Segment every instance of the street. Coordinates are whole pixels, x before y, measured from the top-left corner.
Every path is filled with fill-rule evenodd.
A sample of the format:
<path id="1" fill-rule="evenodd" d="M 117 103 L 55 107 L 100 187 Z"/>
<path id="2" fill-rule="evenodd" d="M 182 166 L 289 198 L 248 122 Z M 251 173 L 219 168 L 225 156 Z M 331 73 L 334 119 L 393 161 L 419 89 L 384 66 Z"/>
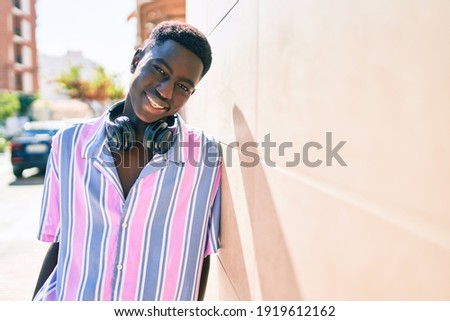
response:
<path id="1" fill-rule="evenodd" d="M 44 177 L 32 169 L 25 171 L 23 179 L 17 180 L 12 173 L 9 153 L 0 154 L 0 263 L 0 300 L 30 300 L 33 292 L 42 261 L 48 248 L 47 244 L 41 242 L 36 239 L 37 229 Z"/>

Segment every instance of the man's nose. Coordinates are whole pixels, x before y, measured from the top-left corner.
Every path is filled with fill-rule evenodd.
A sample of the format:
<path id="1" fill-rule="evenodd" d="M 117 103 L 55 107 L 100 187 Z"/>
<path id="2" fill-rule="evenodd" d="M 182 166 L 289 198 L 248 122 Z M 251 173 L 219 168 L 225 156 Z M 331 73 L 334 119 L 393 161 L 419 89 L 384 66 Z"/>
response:
<path id="1" fill-rule="evenodd" d="M 160 82 L 156 88 L 156 89 L 161 97 L 163 99 L 168 100 L 172 98 L 173 92 L 173 86 L 171 81 L 167 80 Z"/>

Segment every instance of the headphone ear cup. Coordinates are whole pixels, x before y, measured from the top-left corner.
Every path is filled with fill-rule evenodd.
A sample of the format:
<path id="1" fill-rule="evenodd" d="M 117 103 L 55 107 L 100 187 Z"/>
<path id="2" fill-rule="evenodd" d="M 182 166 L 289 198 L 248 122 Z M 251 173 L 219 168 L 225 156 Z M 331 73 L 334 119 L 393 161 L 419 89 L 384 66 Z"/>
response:
<path id="1" fill-rule="evenodd" d="M 114 151 L 126 150 L 133 146 L 135 141 L 135 132 L 130 121 L 128 117 L 124 116 L 120 116 L 112 121 L 108 120 L 106 130 L 107 138 L 110 144 L 110 148 Z"/>
<path id="2" fill-rule="evenodd" d="M 115 121 L 116 127 L 120 128 L 121 136 L 119 140 L 121 141 L 121 149 L 123 150 L 127 150 L 133 146 L 136 140 L 136 135 L 133 127 L 128 117 L 124 116 L 120 116 L 115 119 Z"/>
<path id="3" fill-rule="evenodd" d="M 122 149 L 123 142 L 122 142 L 121 138 L 123 135 L 120 127 L 113 123 L 114 124 L 108 124 L 106 128 L 106 133 L 110 148 L 114 151 L 118 151 Z"/>
<path id="4" fill-rule="evenodd" d="M 154 153 L 165 154 L 170 148 L 174 140 L 174 132 L 164 120 L 160 120 L 154 123 L 149 124 L 144 132 L 143 143 L 148 149 Z"/>

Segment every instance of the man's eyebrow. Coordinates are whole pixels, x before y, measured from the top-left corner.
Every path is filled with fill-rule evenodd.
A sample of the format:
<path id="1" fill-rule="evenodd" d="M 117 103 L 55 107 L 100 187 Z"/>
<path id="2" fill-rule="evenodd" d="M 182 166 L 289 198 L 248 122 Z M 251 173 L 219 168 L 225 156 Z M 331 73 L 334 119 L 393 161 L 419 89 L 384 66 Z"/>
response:
<path id="1" fill-rule="evenodd" d="M 172 68 L 170 66 L 164 59 L 160 58 L 155 58 L 151 60 L 153 60 L 153 61 L 163 64 L 169 71 L 171 73 L 173 72 Z"/>
<path id="2" fill-rule="evenodd" d="M 173 73 L 173 69 L 170 66 L 164 59 L 160 58 L 154 58 L 153 61 L 163 64 L 169 71 L 171 73 Z M 180 80 L 187 83 L 194 88 L 195 88 L 194 82 L 189 79 L 185 78 L 181 78 Z"/>

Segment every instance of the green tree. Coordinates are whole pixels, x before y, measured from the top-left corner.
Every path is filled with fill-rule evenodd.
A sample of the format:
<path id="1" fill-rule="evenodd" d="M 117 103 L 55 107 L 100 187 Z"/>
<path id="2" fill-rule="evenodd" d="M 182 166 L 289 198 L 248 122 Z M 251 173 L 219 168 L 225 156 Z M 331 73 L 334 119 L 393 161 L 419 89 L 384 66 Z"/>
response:
<path id="1" fill-rule="evenodd" d="M 20 105 L 18 112 L 19 115 L 24 116 L 29 116 L 30 114 L 30 109 L 32 104 L 38 97 L 37 95 L 33 94 L 28 94 L 20 92 L 18 95 L 18 97 Z"/>
<path id="2" fill-rule="evenodd" d="M 110 100 L 116 100 L 124 97 L 124 88 L 118 84 L 118 75 L 108 73 L 102 66 L 97 66 L 94 70 L 94 77 L 90 80 L 82 79 L 81 74 L 82 66 L 71 66 L 68 71 L 63 72 L 56 78 L 56 82 L 60 87 L 63 93 L 67 94 L 70 98 L 78 99 L 88 104 L 88 105 L 97 117 L 102 111 L 98 106 L 102 106 Z"/>
<path id="3" fill-rule="evenodd" d="M 4 92 L 0 94 L 0 122 L 3 124 L 7 117 L 9 117 L 14 116 L 18 111 L 20 107 L 20 104 L 19 99 L 16 93 L 12 93 Z"/>

